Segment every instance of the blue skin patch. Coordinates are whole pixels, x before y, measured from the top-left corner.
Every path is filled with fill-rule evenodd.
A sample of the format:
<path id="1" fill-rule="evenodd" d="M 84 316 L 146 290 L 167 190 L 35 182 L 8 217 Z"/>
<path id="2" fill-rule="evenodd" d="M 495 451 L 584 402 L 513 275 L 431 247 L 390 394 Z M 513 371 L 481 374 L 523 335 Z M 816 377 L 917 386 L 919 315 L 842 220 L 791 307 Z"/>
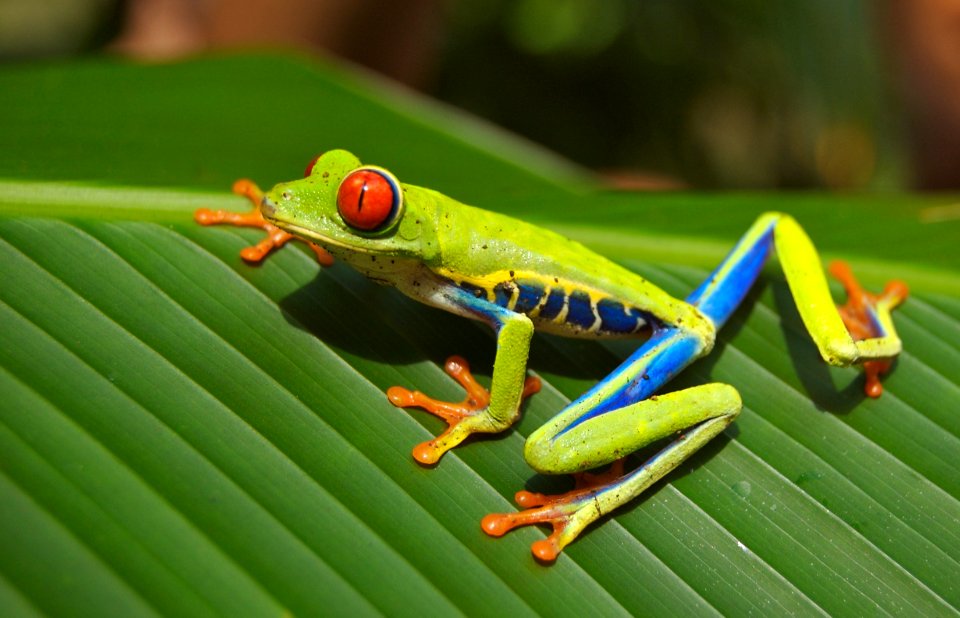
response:
<path id="1" fill-rule="evenodd" d="M 540 318 L 547 319 L 553 319 L 560 313 L 564 305 L 565 295 L 561 289 L 552 289 L 548 298 L 538 314 Z"/>
<path id="2" fill-rule="evenodd" d="M 596 307 L 601 320 L 600 330 L 605 333 L 620 334 L 627 334 L 635 332 L 641 326 L 646 323 L 643 314 L 632 308 L 627 312 L 623 304 L 611 299 L 606 298 L 600 300 Z"/>
<path id="3" fill-rule="evenodd" d="M 686 301 L 695 306 L 705 315 L 711 319 L 718 329 L 724 324 L 741 302 L 756 280 L 772 248 L 773 242 L 773 232 L 775 224 L 774 223 L 735 264 L 723 280 L 718 282 L 714 288 L 709 287 L 715 281 L 718 272 L 727 265 L 728 256 L 703 284 L 687 297 Z M 731 253 L 735 253 L 739 245 Z"/>
<path id="4" fill-rule="evenodd" d="M 487 300 L 486 292 L 478 286 L 466 283 L 462 283 L 455 287 L 451 287 L 445 295 L 451 302 L 473 314 L 493 327 L 497 333 L 510 317 L 515 317 L 514 312 Z M 480 290 L 483 294 L 477 295 L 476 290 Z"/>
<path id="5" fill-rule="evenodd" d="M 582 422 L 607 412 L 620 409 L 648 398 L 702 353 L 702 343 L 694 333 L 675 327 L 664 327 L 654 324 L 654 335 L 615 370 L 567 407 L 585 406 L 588 401 L 597 402 L 585 414 L 563 429 L 554 439 Z M 735 247 L 720 266 L 687 298 L 687 302 L 695 306 L 719 328 L 740 304 L 758 276 L 773 246 L 774 221 L 735 262 L 729 262 L 740 246 Z M 598 311 L 602 317 L 620 307 L 613 301 L 609 307 L 601 309 L 602 301 Z M 617 388 L 611 386 L 612 382 L 622 380 L 624 376 L 630 376 L 629 380 Z M 732 265 L 721 281 L 717 279 L 719 272 Z"/>
<path id="6" fill-rule="evenodd" d="M 568 307 L 565 322 L 588 330 L 594 323 L 596 319 L 589 296 L 586 292 L 580 291 L 573 291 L 569 298 Z"/>
<path id="7" fill-rule="evenodd" d="M 646 399 L 699 356 L 701 345 L 696 336 L 683 330 L 672 328 L 664 328 L 659 330 L 614 371 L 567 407 L 575 407 L 590 399 L 602 398 L 595 407 L 559 432 L 554 439 L 589 419 L 610 411 L 617 410 Z M 624 374 L 633 376 L 630 380 L 618 390 L 610 390 L 609 383 L 621 379 Z"/>
<path id="8" fill-rule="evenodd" d="M 519 283 L 519 295 L 514 310 L 521 313 L 527 314 L 531 311 L 538 305 L 544 294 L 544 288 L 539 285 L 523 281 Z"/>
<path id="9" fill-rule="evenodd" d="M 887 337 L 889 334 L 881 323 L 876 312 L 876 307 L 871 305 L 867 305 L 866 310 L 876 337 Z"/>

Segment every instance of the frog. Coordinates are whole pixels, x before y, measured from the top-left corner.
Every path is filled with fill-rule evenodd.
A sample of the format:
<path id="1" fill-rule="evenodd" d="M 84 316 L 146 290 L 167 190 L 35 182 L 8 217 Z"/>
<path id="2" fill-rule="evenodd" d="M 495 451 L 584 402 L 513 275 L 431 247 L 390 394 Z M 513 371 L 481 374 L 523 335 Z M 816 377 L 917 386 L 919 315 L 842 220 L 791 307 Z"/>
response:
<path id="1" fill-rule="evenodd" d="M 540 378 L 527 375 L 527 362 L 534 331 L 587 339 L 634 337 L 640 346 L 614 370 L 527 437 L 522 455 L 537 474 L 573 474 L 577 487 L 555 496 L 521 490 L 514 497 L 521 511 L 489 514 L 481 519 L 481 530 L 497 538 L 518 527 L 534 524 L 552 526 L 551 534 L 532 543 L 531 552 L 540 563 L 551 564 L 591 523 L 632 501 L 730 426 L 744 406 L 736 387 L 719 381 L 661 393 L 672 377 L 713 350 L 718 332 L 745 299 L 767 261 L 775 252 L 802 322 L 824 361 L 833 366 L 863 366 L 867 397 L 882 395 L 880 376 L 888 371 L 903 347 L 891 314 L 908 296 L 907 284 L 894 279 L 877 295 L 863 289 L 846 263 L 834 261 L 828 271 L 844 285 L 848 301 L 835 306 L 819 256 L 810 238 L 793 217 L 780 211 L 761 214 L 708 277 L 683 300 L 672 296 L 642 276 L 553 231 L 498 213 L 463 204 L 437 191 L 401 182 L 386 168 L 367 164 L 346 150 L 330 150 L 311 160 L 302 178 L 280 183 L 265 193 L 249 180 L 236 181 L 233 190 L 253 203 L 250 213 L 199 209 L 193 218 L 202 225 L 227 224 L 262 228 L 266 238 L 241 252 L 242 259 L 255 264 L 291 240 L 306 241 L 323 267 L 340 260 L 375 282 L 391 286 L 418 302 L 488 324 L 495 333 L 496 349 L 489 389 L 478 382 L 464 357 L 447 358 L 443 369 L 467 392 L 463 402 L 442 401 L 399 385 L 386 390 L 387 399 L 398 408 L 420 408 L 446 421 L 443 433 L 414 447 L 413 459 L 428 467 L 472 435 L 504 432 L 518 420 L 523 401 L 541 389 Z M 624 462 L 631 453 L 656 451 L 629 471 Z"/>

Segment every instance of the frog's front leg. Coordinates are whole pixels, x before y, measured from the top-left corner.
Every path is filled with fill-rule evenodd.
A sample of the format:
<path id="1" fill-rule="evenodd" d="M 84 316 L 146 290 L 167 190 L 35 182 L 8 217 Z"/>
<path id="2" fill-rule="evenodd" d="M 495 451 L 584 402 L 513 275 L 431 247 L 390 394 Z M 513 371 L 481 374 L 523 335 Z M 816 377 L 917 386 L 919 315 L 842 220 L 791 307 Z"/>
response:
<path id="1" fill-rule="evenodd" d="M 525 378 L 526 364 L 534 326 L 529 318 L 450 286 L 445 286 L 443 290 L 431 299 L 431 303 L 452 312 L 482 320 L 491 325 L 497 334 L 497 348 L 490 390 L 485 389 L 474 380 L 466 361 L 458 357 L 451 357 L 445 364 L 445 371 L 461 384 L 467 393 L 465 400 L 457 403 L 437 401 L 421 393 L 396 386 L 389 389 L 387 393 L 389 400 L 398 407 L 419 407 L 443 419 L 448 423 L 448 428 L 437 438 L 417 445 L 413 450 L 414 459 L 424 464 L 435 464 L 445 452 L 456 446 L 473 433 L 497 433 L 511 426 L 519 416 L 519 407 L 523 398 L 540 390 L 540 380 L 534 377 Z"/>
<path id="2" fill-rule="evenodd" d="M 233 184 L 232 191 L 236 194 L 247 198 L 254 206 L 250 212 L 240 213 L 224 210 L 197 209 L 194 214 L 195 221 L 202 225 L 228 225 L 260 228 L 266 232 L 266 236 L 254 246 L 245 248 L 239 253 L 245 261 L 255 264 L 261 262 L 273 250 L 281 247 L 291 240 L 298 238 L 263 219 L 260 209 L 265 194 L 255 183 L 246 179 L 240 179 Z M 331 266 L 335 260 L 325 249 L 314 243 L 304 241 L 310 246 L 322 266 Z"/>

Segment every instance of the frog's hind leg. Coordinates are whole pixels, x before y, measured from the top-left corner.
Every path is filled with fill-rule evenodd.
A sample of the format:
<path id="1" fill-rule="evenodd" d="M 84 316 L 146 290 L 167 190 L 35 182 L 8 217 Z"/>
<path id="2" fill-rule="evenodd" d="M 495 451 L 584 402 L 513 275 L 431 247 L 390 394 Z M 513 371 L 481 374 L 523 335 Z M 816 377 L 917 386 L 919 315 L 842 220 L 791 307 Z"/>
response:
<path id="1" fill-rule="evenodd" d="M 720 266 L 687 300 L 697 308 L 672 325 L 657 324 L 653 335 L 617 369 L 529 437 L 525 454 L 530 465 L 542 473 L 577 473 L 609 463 L 659 440 L 673 438 L 661 451 L 634 470 L 607 483 L 550 497 L 520 491 L 515 498 L 522 507 L 534 507 L 519 513 L 488 515 L 482 522 L 483 530 L 497 537 L 520 525 L 552 524 L 553 534 L 532 546 L 533 554 L 541 560 L 550 561 L 592 521 L 633 499 L 725 429 L 738 416 L 742 403 L 735 389 L 725 384 L 708 384 L 665 395 L 656 395 L 657 391 L 685 367 L 711 350 L 716 328 L 723 324 L 740 304 L 772 250 L 774 218 L 759 220 Z"/>
<path id="2" fill-rule="evenodd" d="M 550 561 L 591 522 L 634 498 L 721 432 L 738 416 L 742 403 L 734 387 L 722 384 L 708 384 L 665 395 L 654 395 L 671 377 L 712 348 L 713 330 L 724 324 L 743 300 L 772 251 L 776 249 L 802 319 L 825 360 L 834 364 L 881 361 L 897 354 L 900 348 L 889 313 L 906 295 L 905 285 L 895 282 L 877 297 L 864 293 L 842 267 L 833 273 L 846 283 L 851 302 L 839 312 L 834 307 L 820 263 L 809 239 L 792 218 L 778 213 L 768 213 L 760 217 L 711 276 L 687 298 L 701 320 L 655 326 L 654 336 L 611 374 L 529 437 L 525 454 L 532 467 L 543 473 L 575 473 L 610 463 L 653 442 L 678 435 L 656 455 L 628 474 L 604 485 L 579 489 L 553 498 L 522 492 L 516 496 L 522 506 L 536 507 L 520 513 L 488 515 L 481 524 L 486 532 L 497 537 L 518 526 L 540 523 L 552 524 L 554 533 L 531 548 L 539 559 Z"/>
<path id="3" fill-rule="evenodd" d="M 775 249 L 802 321 L 825 361 L 836 366 L 862 365 L 866 374 L 865 392 L 869 396 L 878 398 L 882 391 L 878 376 L 890 367 L 891 361 L 900 351 L 901 345 L 892 320 L 892 311 L 907 297 L 907 286 L 898 280 L 890 282 L 879 296 L 866 292 L 859 286 L 848 267 L 842 263 L 834 263 L 829 270 L 847 288 L 848 304 L 838 308 L 834 305 L 818 255 L 808 236 L 792 217 L 781 213 L 772 212 L 761 215 L 723 262 L 687 300 L 720 327 L 738 306 L 756 278 L 771 250 Z"/>
<path id="4" fill-rule="evenodd" d="M 672 428 L 664 435 L 654 433 L 645 435 L 649 442 L 674 435 L 675 439 L 639 467 L 609 482 L 575 490 L 559 496 L 544 496 L 523 491 L 517 493 L 516 500 L 523 507 L 532 507 L 520 512 L 487 515 L 481 522 L 483 530 L 492 536 L 501 536 L 515 527 L 533 524 L 550 524 L 554 530 L 547 538 L 534 542 L 530 551 L 540 560 L 548 562 L 554 560 L 565 546 L 571 542 L 592 522 L 634 499 L 724 430 L 738 415 L 742 404 L 736 390 L 725 384 L 709 384 L 653 398 L 623 410 L 623 416 L 633 416 L 631 424 L 634 431 L 646 421 L 663 422 L 663 418 L 693 420 L 693 426 L 677 436 Z"/>
<path id="5" fill-rule="evenodd" d="M 541 523 L 553 525 L 553 533 L 546 539 L 536 542 L 531 549 L 539 560 L 550 561 L 590 523 L 636 497 L 725 429 L 738 415 L 742 404 L 738 393 L 730 386 L 718 383 L 703 385 L 664 395 L 652 394 L 678 371 L 701 355 L 708 346 L 697 333 L 662 326 L 644 345 L 607 378 L 531 435 L 527 441 L 525 456 L 532 467 L 542 473 L 576 473 L 617 461 L 626 455 L 660 440 L 672 438 L 665 447 L 635 470 L 605 483 L 593 484 L 562 495 L 549 497 L 522 491 L 515 496 L 521 506 L 533 508 L 517 513 L 487 515 L 480 524 L 491 536 L 500 536 L 518 526 Z"/>

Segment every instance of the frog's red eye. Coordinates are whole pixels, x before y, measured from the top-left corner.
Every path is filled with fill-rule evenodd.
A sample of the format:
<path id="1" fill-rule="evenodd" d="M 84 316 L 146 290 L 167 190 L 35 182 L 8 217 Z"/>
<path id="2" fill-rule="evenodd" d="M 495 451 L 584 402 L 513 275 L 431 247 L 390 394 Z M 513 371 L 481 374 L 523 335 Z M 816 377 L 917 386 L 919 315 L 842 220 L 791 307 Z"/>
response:
<path id="1" fill-rule="evenodd" d="M 322 155 L 318 155 L 311 159 L 306 167 L 304 173 L 304 177 L 309 177 L 311 174 L 315 165 L 318 160 Z"/>
<path id="2" fill-rule="evenodd" d="M 337 197 L 337 207 L 342 218 L 351 227 L 368 232 L 382 229 L 395 220 L 402 204 L 402 194 L 398 181 L 390 174 L 384 170 L 373 168 L 362 168 L 349 173 L 340 184 Z"/>

